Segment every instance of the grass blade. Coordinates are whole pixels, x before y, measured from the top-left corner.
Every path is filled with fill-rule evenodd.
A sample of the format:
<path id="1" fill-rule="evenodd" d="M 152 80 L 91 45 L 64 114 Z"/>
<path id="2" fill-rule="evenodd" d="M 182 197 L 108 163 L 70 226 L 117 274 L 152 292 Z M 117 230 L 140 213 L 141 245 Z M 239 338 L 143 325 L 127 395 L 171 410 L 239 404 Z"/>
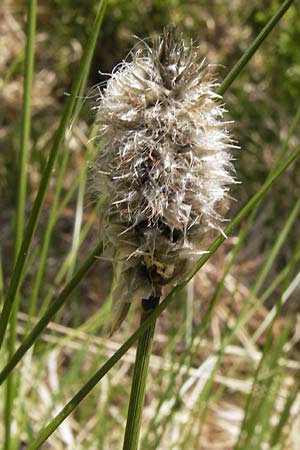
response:
<path id="1" fill-rule="evenodd" d="M 29 144 L 31 121 L 31 111 L 32 89 L 34 66 L 35 42 L 36 30 L 37 0 L 30 0 L 28 4 L 27 15 L 27 36 L 24 67 L 23 99 L 20 141 L 19 170 L 19 179 L 16 216 L 16 230 L 14 248 L 14 260 L 16 261 L 23 235 L 25 219 L 26 196 L 27 186 L 27 167 Z M 17 380 L 11 375 L 6 386 L 4 414 L 5 427 L 3 449 L 9 449 L 11 444 L 11 420 L 12 410 L 15 393 L 15 387 Z M 20 297 L 16 292 L 16 300 L 12 312 L 10 323 L 10 328 L 8 346 L 8 359 L 12 356 L 15 350 L 16 335 L 17 315 L 19 309 Z"/>
<path id="2" fill-rule="evenodd" d="M 136 450 L 138 446 L 142 414 L 143 407 L 144 403 L 146 382 L 150 358 L 156 321 L 153 321 L 140 338 L 138 342 L 134 367 L 129 405 L 128 409 L 125 433 L 123 446 L 123 450 Z M 155 305 L 150 311 L 143 310 L 141 316 L 141 323 L 146 319 L 155 307 Z"/>
<path id="3" fill-rule="evenodd" d="M 1 248 L 0 249 L 0 305 L 2 305 L 3 298 L 4 294 L 4 287 L 3 270 L 3 265 L 2 261 Z"/>
<path id="4" fill-rule="evenodd" d="M 270 448 L 274 448 L 275 446 L 279 441 L 281 435 L 282 435 L 284 427 L 289 418 L 290 412 L 291 409 L 293 405 L 297 400 L 297 395 L 299 391 L 300 387 L 300 374 L 299 371 L 296 375 L 296 379 L 298 380 L 290 391 L 290 392 L 287 398 L 282 413 L 281 411 L 280 419 L 277 425 L 274 429 L 270 439 Z"/>
<path id="5" fill-rule="evenodd" d="M 4 381 L 21 359 L 26 352 L 35 342 L 37 338 L 53 317 L 65 302 L 70 294 L 90 269 L 96 261 L 96 257 L 102 252 L 102 243 L 99 243 L 77 272 L 70 282 L 65 287 L 57 299 L 52 302 L 51 306 L 25 339 L 19 348 L 4 368 L 0 374 L 0 385 Z"/>
<path id="6" fill-rule="evenodd" d="M 253 42 L 250 46 L 244 53 L 240 59 L 226 77 L 218 90 L 218 94 L 223 95 L 225 92 L 237 77 L 244 67 L 255 53 L 262 43 L 267 37 L 281 18 L 289 8 L 292 4 L 294 0 L 285 0 L 284 2 L 278 10 L 272 17 Z"/>
<path id="7" fill-rule="evenodd" d="M 41 180 L 39 190 L 36 197 L 25 233 L 24 237 L 10 283 L 7 296 L 5 301 L 0 319 L 0 348 L 1 348 L 11 311 L 20 283 L 24 267 L 31 244 L 32 239 L 39 219 L 45 196 L 55 162 L 60 148 L 76 102 L 76 98 L 83 80 L 85 71 L 95 47 L 97 38 L 102 22 L 107 3 L 107 0 L 102 0 L 99 6 L 89 40 L 87 44 L 77 76 L 75 79 L 70 96 L 66 104 L 59 127 L 56 133 L 53 144 L 45 170 Z"/>
<path id="8" fill-rule="evenodd" d="M 264 371 L 265 361 L 269 359 L 270 366 L 268 369 L 271 373 L 272 365 L 272 358 L 276 361 L 278 360 L 280 355 L 276 354 L 283 346 L 284 342 L 282 342 L 282 346 L 277 342 L 273 351 L 270 355 L 271 346 L 273 342 L 273 329 L 283 305 L 283 296 L 286 289 L 288 287 L 292 272 L 298 261 L 299 257 L 300 241 L 298 242 L 291 260 L 289 269 L 286 275 L 284 284 L 278 300 L 275 305 L 276 313 L 273 317 L 268 331 L 262 354 L 262 357 L 256 370 L 251 391 L 248 396 L 244 410 L 244 418 L 241 427 L 239 437 L 235 446 L 235 450 L 248 448 L 247 444 L 250 442 L 254 435 L 256 439 L 259 436 L 253 433 L 255 425 L 259 420 L 260 406 L 262 409 L 267 397 L 268 397 L 267 393 L 261 398 L 256 399 L 257 387 L 261 382 L 259 378 Z M 279 339 L 280 342 L 283 335 L 289 331 L 287 325 L 285 331 L 281 332 Z M 268 379 L 265 390 L 270 389 L 271 385 Z M 261 435 L 265 432 L 264 428 L 262 426 Z M 262 416 L 260 421 L 264 421 L 264 416 Z M 262 404 L 256 405 L 257 401 Z M 299 200 L 295 206 L 299 205 Z M 262 381 L 263 384 L 266 381 Z M 287 340 L 288 335 L 286 337 Z"/>
<path id="9" fill-rule="evenodd" d="M 24 88 L 21 126 L 20 149 L 20 167 L 19 176 L 18 199 L 16 219 L 15 255 L 15 259 L 16 259 L 21 243 L 24 228 L 26 195 L 27 175 L 27 167 L 29 140 L 30 135 L 31 117 L 32 81 L 33 83 L 34 61 L 34 54 L 36 27 L 37 4 L 37 0 L 31 0 L 28 4 L 28 25 L 25 62 L 24 67 Z"/>

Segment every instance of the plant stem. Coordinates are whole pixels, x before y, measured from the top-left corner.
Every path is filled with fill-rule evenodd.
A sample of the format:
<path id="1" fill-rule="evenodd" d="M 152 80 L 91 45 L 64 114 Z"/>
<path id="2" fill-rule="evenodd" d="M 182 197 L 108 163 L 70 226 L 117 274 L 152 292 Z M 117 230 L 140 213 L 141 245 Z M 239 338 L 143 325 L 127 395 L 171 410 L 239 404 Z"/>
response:
<path id="1" fill-rule="evenodd" d="M 28 349 L 35 343 L 38 337 L 48 324 L 53 317 L 63 305 L 69 296 L 81 280 L 87 273 L 89 271 L 96 261 L 96 257 L 101 254 L 103 247 L 102 243 L 100 242 L 78 270 L 74 276 L 64 288 L 56 299 L 52 303 L 45 314 L 42 317 L 35 325 L 31 332 L 27 335 L 18 349 L 0 373 L 0 386 L 19 362 Z"/>
<path id="2" fill-rule="evenodd" d="M 39 188 L 28 222 L 15 266 L 13 271 L 8 289 L 6 300 L 5 300 L 0 318 L 0 350 L 2 345 L 11 312 L 20 284 L 25 265 L 35 230 L 37 226 L 46 194 L 52 172 L 70 120 L 73 112 L 79 90 L 86 70 L 88 66 L 95 47 L 107 4 L 107 0 L 102 0 L 99 4 L 93 27 L 83 55 L 80 67 L 72 87 L 70 96 L 65 106 L 60 123 L 55 135 L 49 158 L 40 182 Z"/>
<path id="3" fill-rule="evenodd" d="M 24 66 L 23 100 L 20 141 L 19 168 L 19 179 L 16 216 L 16 228 L 14 254 L 14 262 L 16 262 L 23 236 L 25 219 L 27 180 L 27 165 L 29 145 L 31 121 L 31 105 L 34 63 L 36 27 L 37 7 L 37 0 L 31 0 L 28 2 L 27 15 L 27 36 Z M 11 374 L 7 381 L 5 396 L 4 415 L 4 422 L 5 426 L 3 448 L 5 450 L 11 449 L 11 424 L 13 404 L 18 382 L 16 378 Z M 13 306 L 10 321 L 10 327 L 8 345 L 8 359 L 10 359 L 15 351 L 15 347 L 17 334 L 17 317 L 20 301 L 20 296 L 18 291 L 16 291 L 15 302 Z"/>
<path id="4" fill-rule="evenodd" d="M 140 431 L 142 410 L 144 405 L 146 381 L 151 353 L 154 332 L 156 321 L 154 320 L 140 337 L 137 346 L 131 390 L 124 440 L 123 446 L 123 450 L 137 450 Z M 145 321 L 158 304 L 159 298 L 150 297 L 152 298 L 142 301 L 141 324 Z"/>
<path id="5" fill-rule="evenodd" d="M 285 0 L 277 11 L 268 22 L 245 52 L 243 54 L 239 60 L 225 78 L 217 92 L 218 94 L 223 95 L 231 85 L 241 71 L 255 53 L 262 43 L 273 29 L 278 22 L 295 0 Z"/>
<path id="6" fill-rule="evenodd" d="M 24 230 L 25 212 L 26 196 L 27 174 L 27 166 L 31 119 L 31 108 L 32 88 L 34 68 L 35 38 L 36 30 L 37 0 L 31 0 L 28 4 L 28 17 L 27 34 L 26 53 L 24 67 L 24 85 L 23 102 L 21 128 L 20 145 L 19 170 L 18 202 L 17 206 L 16 223 L 15 252 L 15 261 L 17 258 L 18 252 L 21 245 Z"/>

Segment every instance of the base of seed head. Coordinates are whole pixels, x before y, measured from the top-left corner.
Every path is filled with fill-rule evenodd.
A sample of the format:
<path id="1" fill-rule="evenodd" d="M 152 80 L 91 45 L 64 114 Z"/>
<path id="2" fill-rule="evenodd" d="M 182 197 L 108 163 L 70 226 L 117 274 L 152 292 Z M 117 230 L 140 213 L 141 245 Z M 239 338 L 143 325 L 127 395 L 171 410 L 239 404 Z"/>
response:
<path id="1" fill-rule="evenodd" d="M 216 91 L 217 86 L 210 66 L 205 64 L 198 48 L 177 38 L 172 28 L 167 28 L 162 36 L 158 37 L 151 48 L 147 45 L 131 53 L 131 60 L 118 65 L 98 99 L 96 120 L 99 127 L 99 154 L 95 166 L 93 178 L 94 191 L 102 197 L 100 212 L 101 237 L 111 253 L 115 268 L 116 287 L 113 293 L 113 330 L 117 329 L 126 316 L 130 304 L 137 300 L 161 297 L 162 289 L 168 285 L 175 285 L 182 281 L 196 258 L 205 253 L 204 240 L 208 230 L 218 230 L 221 219 L 220 209 L 227 202 L 229 186 L 234 182 L 233 171 L 229 150 L 233 145 L 223 118 L 225 110 Z"/>

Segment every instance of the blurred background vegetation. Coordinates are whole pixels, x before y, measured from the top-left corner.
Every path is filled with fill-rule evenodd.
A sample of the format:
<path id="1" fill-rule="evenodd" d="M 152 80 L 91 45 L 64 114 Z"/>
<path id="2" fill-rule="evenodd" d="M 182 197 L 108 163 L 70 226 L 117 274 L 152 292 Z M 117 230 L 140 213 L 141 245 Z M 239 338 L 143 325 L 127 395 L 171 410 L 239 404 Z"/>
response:
<path id="1" fill-rule="evenodd" d="M 47 256 L 47 268 L 43 276 L 34 313 L 39 314 L 46 297 L 49 303 L 95 243 L 98 235 L 98 222 L 86 180 L 80 176 L 89 163 L 86 151 L 94 118 L 95 85 L 103 82 L 116 64 L 124 58 L 139 39 L 146 39 L 162 32 L 164 26 L 172 22 L 186 38 L 197 42 L 209 63 L 215 64 L 220 82 L 281 4 L 281 0 L 234 0 L 229 2 L 220 0 L 110 0 L 95 53 L 79 120 L 67 145 L 70 154 L 62 187 L 60 209 L 55 223 Z M 187 447 L 180 444 L 180 433 L 196 421 L 197 413 L 180 398 L 165 435 L 147 435 L 147 425 L 153 419 L 165 380 L 174 377 L 174 390 L 183 384 L 175 378 L 174 372 L 206 307 L 222 274 L 236 237 L 230 237 L 220 251 L 196 277 L 191 292 L 184 293 L 159 322 L 150 378 L 150 391 L 146 404 L 143 449 L 232 449 L 240 426 L 245 396 L 249 390 L 248 383 L 253 374 L 251 351 L 255 362 L 264 340 L 264 333 L 254 345 L 250 338 L 275 302 L 276 292 L 255 313 L 218 370 L 212 405 L 202 423 L 202 434 L 197 432 Z M 21 440 L 25 443 L 80 386 L 80 377 L 98 367 L 102 355 L 107 355 L 137 327 L 137 318 L 134 311 L 121 331 L 110 341 L 105 338 L 109 322 L 109 296 L 112 280 L 111 263 L 103 259 L 98 262 L 35 349 L 36 359 L 32 354 L 22 370 L 21 392 L 14 419 L 14 436 L 17 448 Z M 235 152 L 237 177 L 242 182 L 231 191 L 234 198 L 228 217 L 232 217 L 265 180 L 296 116 L 300 103 L 300 24 L 299 5 L 292 6 L 224 97 L 229 119 L 234 120 L 233 133 L 242 150 Z M 28 172 L 28 212 L 31 207 L 49 152 L 49 143 L 57 124 L 66 95 L 69 91 L 91 28 L 97 5 L 96 0 L 41 0 L 38 6 L 35 72 L 32 103 L 32 126 Z M 22 0 L 3 0 L 0 11 L 0 190 L 1 257 L 3 266 L 3 279 L 7 280 L 13 264 L 15 213 L 18 177 L 18 162 L 24 53 L 25 45 L 26 2 Z M 272 188 L 260 210 L 235 263 L 217 309 L 197 353 L 189 363 L 193 371 L 204 359 L 209 369 L 210 359 L 231 316 L 237 317 L 244 300 L 300 193 L 299 162 L 296 162 Z M 92 395 L 45 448 L 107 449 L 120 448 L 128 395 L 132 357 L 131 352 Z M 58 181 L 54 172 L 22 288 L 19 334 L 20 340 L 26 331 L 25 324 L 43 240 Z M 299 215 L 261 287 L 261 293 L 289 262 L 299 235 Z M 290 337 L 295 339 L 290 360 L 299 361 L 299 287 L 284 307 L 294 313 Z M 81 247 L 74 248 L 75 221 L 86 231 L 86 237 Z M 193 317 L 187 320 L 186 297 L 192 295 Z M 299 143 L 299 125 L 290 136 L 290 148 Z M 285 321 L 283 316 L 276 329 L 279 336 Z M 296 446 L 278 447 L 285 449 L 299 449 L 299 437 Z M 287 370 L 285 383 L 288 388 L 291 376 Z M 168 356 L 164 364 L 160 357 L 166 350 Z M 39 387 L 31 381 L 39 379 Z M 63 162 L 64 147 L 59 164 Z M 59 273 L 65 263 L 66 271 Z"/>

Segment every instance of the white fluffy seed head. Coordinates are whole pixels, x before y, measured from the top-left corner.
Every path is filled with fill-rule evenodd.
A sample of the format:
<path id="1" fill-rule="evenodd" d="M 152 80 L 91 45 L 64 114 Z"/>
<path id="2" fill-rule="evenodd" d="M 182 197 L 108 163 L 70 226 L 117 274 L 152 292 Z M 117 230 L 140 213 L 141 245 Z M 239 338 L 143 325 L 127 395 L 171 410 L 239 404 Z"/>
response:
<path id="1" fill-rule="evenodd" d="M 160 296 L 162 287 L 167 284 L 175 285 L 183 278 L 190 264 L 203 250 L 203 239 L 208 230 L 218 228 L 221 218 L 220 212 L 227 198 L 228 186 L 234 182 L 233 171 L 229 150 L 232 144 L 226 125 L 222 118 L 225 110 L 216 91 L 218 85 L 214 80 L 211 67 L 202 59 L 198 48 L 176 39 L 173 29 L 169 28 L 155 42 L 152 49 L 147 45 L 131 53 L 131 62 L 125 61 L 116 68 L 97 102 L 97 114 L 96 119 L 99 129 L 99 153 L 93 173 L 93 189 L 103 197 L 100 215 L 102 239 L 111 250 L 116 270 L 117 286 L 114 292 L 114 300 L 117 310 L 115 321 L 119 321 L 125 310 L 134 299 Z"/>

